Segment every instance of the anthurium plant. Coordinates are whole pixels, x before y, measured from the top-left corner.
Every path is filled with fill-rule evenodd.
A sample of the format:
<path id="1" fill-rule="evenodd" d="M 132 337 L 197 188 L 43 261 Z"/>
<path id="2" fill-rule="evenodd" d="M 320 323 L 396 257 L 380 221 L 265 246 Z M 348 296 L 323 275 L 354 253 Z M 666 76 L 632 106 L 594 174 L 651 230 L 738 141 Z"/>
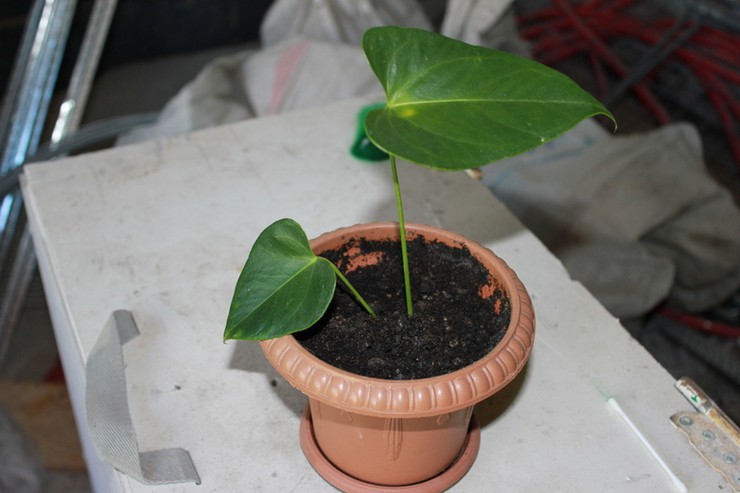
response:
<path id="1" fill-rule="evenodd" d="M 397 204 L 404 272 L 406 306 L 409 317 L 413 315 L 402 199 L 396 164 L 397 159 L 441 170 L 465 170 L 528 151 L 559 136 L 586 118 L 600 114 L 615 120 L 604 106 L 565 75 L 537 62 L 507 53 L 465 43 L 425 30 L 388 26 L 368 29 L 363 38 L 363 49 L 372 69 L 384 88 L 387 100 L 385 106 L 368 113 L 365 122 L 366 135 L 379 148 L 388 153 Z M 270 339 L 307 329 L 319 320 L 331 302 L 338 279 L 346 285 L 372 317 L 374 312 L 333 263 L 312 253 L 306 234 L 292 219 L 281 219 L 266 228 L 258 237 L 237 282 L 223 339 Z"/>

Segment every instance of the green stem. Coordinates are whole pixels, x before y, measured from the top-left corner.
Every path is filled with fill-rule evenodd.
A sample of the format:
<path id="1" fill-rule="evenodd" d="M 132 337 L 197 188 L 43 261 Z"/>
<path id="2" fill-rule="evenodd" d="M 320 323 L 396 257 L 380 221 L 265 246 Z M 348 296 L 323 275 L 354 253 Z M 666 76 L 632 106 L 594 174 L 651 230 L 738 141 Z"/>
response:
<path id="1" fill-rule="evenodd" d="M 331 262 L 327 262 L 330 264 L 338 278 L 342 281 L 355 297 L 357 300 L 363 307 L 372 317 L 376 317 L 375 313 L 355 288 L 351 284 L 338 268 Z"/>
<path id="2" fill-rule="evenodd" d="M 407 311 L 409 317 L 413 315 L 413 307 L 411 293 L 411 288 L 408 257 L 407 249 L 406 234 L 404 215 L 400 187 L 396 165 L 395 156 L 391 153 L 390 158 L 397 206 L 400 235 L 405 291 Z"/>

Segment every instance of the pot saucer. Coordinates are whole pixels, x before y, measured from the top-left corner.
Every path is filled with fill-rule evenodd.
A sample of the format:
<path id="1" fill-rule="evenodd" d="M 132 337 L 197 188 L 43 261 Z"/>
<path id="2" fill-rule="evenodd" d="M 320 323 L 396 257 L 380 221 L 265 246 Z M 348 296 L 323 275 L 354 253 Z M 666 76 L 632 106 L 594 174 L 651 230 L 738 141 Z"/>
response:
<path id="1" fill-rule="evenodd" d="M 301 417 L 300 430 L 300 442 L 305 455 L 312 466 L 325 480 L 338 489 L 346 493 L 440 493 L 450 488 L 466 474 L 475 460 L 480 446 L 480 426 L 474 413 L 472 417 L 468 432 L 461 453 L 453 464 L 440 474 L 428 480 L 410 485 L 396 486 L 385 486 L 362 481 L 346 474 L 337 468 L 323 455 L 316 442 L 311 417 L 310 409 L 307 405 Z"/>

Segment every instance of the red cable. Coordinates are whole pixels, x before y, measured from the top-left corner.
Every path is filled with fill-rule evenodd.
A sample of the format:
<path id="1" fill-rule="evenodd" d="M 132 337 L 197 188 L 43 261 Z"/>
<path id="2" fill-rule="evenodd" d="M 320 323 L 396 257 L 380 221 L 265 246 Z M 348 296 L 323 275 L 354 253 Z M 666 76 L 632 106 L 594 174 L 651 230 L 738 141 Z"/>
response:
<path id="1" fill-rule="evenodd" d="M 673 53 L 678 57 L 704 70 L 708 70 L 713 71 L 735 84 L 740 85 L 740 72 L 729 67 L 703 57 L 685 48 L 679 48 Z M 649 44 L 653 44 L 659 41 L 659 34 L 654 33 L 644 29 L 635 28 L 634 21 L 632 18 L 621 16 L 615 20 L 616 35 L 624 35 L 633 36 Z"/>
<path id="2" fill-rule="evenodd" d="M 593 51 L 589 51 L 589 58 L 592 69 L 594 72 L 599 92 L 599 99 L 607 99 L 609 92 L 609 84 L 600 58 Z"/>
<path id="3" fill-rule="evenodd" d="M 533 52 L 538 53 L 545 53 L 549 51 L 557 49 L 561 47 L 569 46 L 573 43 L 579 43 L 581 39 L 577 32 L 571 32 L 569 33 L 562 33 L 558 36 L 545 37 L 540 41 L 537 42 L 532 48 Z"/>
<path id="4" fill-rule="evenodd" d="M 736 163 L 740 166 L 740 142 L 732 115 L 728 109 L 728 105 L 737 116 L 740 114 L 740 110 L 739 106 L 722 82 L 714 77 L 706 76 L 703 80 L 708 97 L 715 109 L 727 135 L 734 158 Z"/>
<path id="5" fill-rule="evenodd" d="M 567 0 L 554 0 L 557 6 L 561 8 L 573 25 L 595 50 L 621 77 L 625 77 L 629 72 L 622 63 L 576 14 Z M 669 114 L 662 105 L 647 87 L 641 83 L 636 83 L 632 89 L 648 108 L 653 115 L 660 124 L 665 124 L 671 121 Z"/>
<path id="6" fill-rule="evenodd" d="M 524 38 L 535 41 L 533 48 L 534 56 L 543 63 L 555 64 L 582 52 L 587 52 L 599 87 L 602 92 L 606 86 L 606 80 L 599 57 L 603 58 L 613 70 L 623 77 L 627 75 L 627 70 L 604 42 L 618 36 L 630 37 L 654 46 L 665 37 L 667 31 L 675 28 L 677 20 L 673 18 L 660 18 L 645 22 L 619 10 L 632 5 L 633 0 L 619 0 L 609 4 L 599 0 L 572 5 L 565 0 L 554 0 L 554 6 L 520 18 L 521 26 L 536 20 L 537 24 L 523 27 L 521 33 Z M 684 45 L 675 49 L 672 55 L 683 61 L 697 77 L 705 89 L 708 99 L 715 108 L 726 133 L 736 161 L 740 162 L 740 144 L 733 115 L 740 119 L 740 107 L 722 79 L 740 85 L 740 73 L 735 68 L 737 37 L 711 26 L 703 26 Z M 646 86 L 640 83 L 632 88 L 660 123 L 666 123 L 670 117 Z M 599 37 L 594 33 L 593 29 L 599 30 Z"/>
<path id="7" fill-rule="evenodd" d="M 728 136 L 729 141 L 733 156 L 737 165 L 740 166 L 740 143 L 737 138 L 737 133 L 735 127 L 734 121 L 727 109 L 724 99 L 720 97 L 717 93 L 709 92 L 708 94 L 708 98 L 715 108 Z M 735 135 L 735 137 L 730 137 L 730 135 Z"/>
<path id="8" fill-rule="evenodd" d="M 669 307 L 662 307 L 657 312 L 667 318 L 703 332 L 727 338 L 740 337 L 740 327 L 710 320 L 700 316 L 688 314 Z"/>

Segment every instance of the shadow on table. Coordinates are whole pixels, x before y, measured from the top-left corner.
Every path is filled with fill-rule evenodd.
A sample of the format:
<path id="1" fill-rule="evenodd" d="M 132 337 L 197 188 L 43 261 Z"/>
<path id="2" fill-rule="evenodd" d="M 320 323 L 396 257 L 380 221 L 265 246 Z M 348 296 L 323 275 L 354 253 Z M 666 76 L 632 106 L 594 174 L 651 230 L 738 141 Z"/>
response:
<path id="1" fill-rule="evenodd" d="M 475 412 L 481 428 L 484 428 L 507 412 L 519 395 L 522 388 L 528 376 L 528 371 L 529 365 L 526 365 L 523 369 L 510 383 L 497 393 L 476 405 Z"/>
<path id="2" fill-rule="evenodd" d="M 262 373 L 272 389 L 288 408 L 297 416 L 301 415 L 306 404 L 306 397 L 299 391 L 290 386 L 285 380 L 267 361 L 258 343 L 254 341 L 246 341 L 238 340 L 233 342 L 234 348 L 229 364 L 229 369 L 233 369 L 240 370 L 252 373 Z"/>

